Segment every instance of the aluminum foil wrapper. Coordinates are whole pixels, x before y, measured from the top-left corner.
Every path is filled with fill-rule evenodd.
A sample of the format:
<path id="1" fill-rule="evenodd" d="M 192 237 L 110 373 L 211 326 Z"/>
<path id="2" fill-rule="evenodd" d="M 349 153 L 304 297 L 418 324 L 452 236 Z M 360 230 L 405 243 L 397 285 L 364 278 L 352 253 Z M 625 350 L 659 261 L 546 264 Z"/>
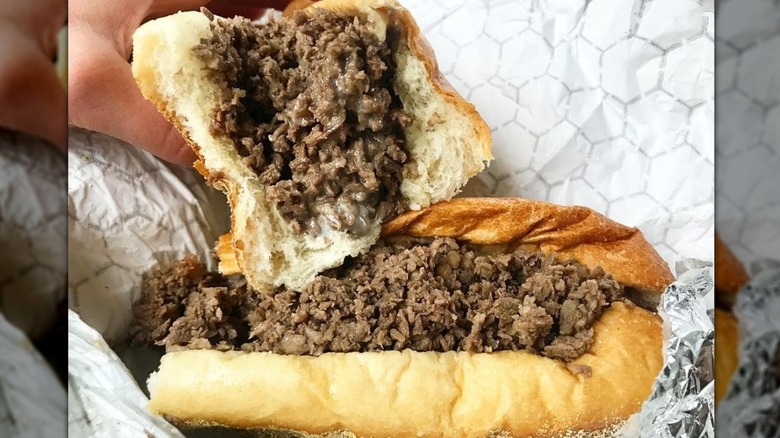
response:
<path id="1" fill-rule="evenodd" d="M 69 358 L 69 371 L 74 377 L 70 378 L 68 384 L 68 437 L 122 437 L 131 436 L 163 438 L 183 438 L 182 434 L 161 417 L 151 415 L 145 408 L 148 400 L 123 362 L 111 349 L 100 334 L 83 322 L 75 312 L 69 311 L 68 315 L 69 335 L 68 352 Z"/>
<path id="2" fill-rule="evenodd" d="M 727 396 L 719 403 L 717 428 L 719 435 L 725 437 L 770 438 L 780 437 L 780 265 L 762 269 L 747 286 L 743 288 L 738 295 L 734 311 L 740 324 L 739 365 L 732 379 Z"/>
<path id="3" fill-rule="evenodd" d="M 665 291 L 659 311 L 664 319 L 665 343 L 665 361 L 664 366 L 655 383 L 651 397 L 644 404 L 636 419 L 638 433 L 623 436 L 640 436 L 644 438 L 701 438 L 714 436 L 714 324 L 700 298 L 714 290 L 713 271 L 711 267 L 689 269 Z"/>

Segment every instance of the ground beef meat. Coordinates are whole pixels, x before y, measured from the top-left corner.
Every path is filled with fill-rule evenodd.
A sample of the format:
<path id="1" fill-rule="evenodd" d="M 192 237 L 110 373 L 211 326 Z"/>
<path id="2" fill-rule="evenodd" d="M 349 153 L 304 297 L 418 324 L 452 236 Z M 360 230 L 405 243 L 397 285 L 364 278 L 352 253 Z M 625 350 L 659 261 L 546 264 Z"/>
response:
<path id="1" fill-rule="evenodd" d="M 284 354 L 317 355 L 328 352 L 373 351 L 391 350 L 488 352 L 506 350 L 527 350 L 541 355 L 571 361 L 587 351 L 593 342 L 592 324 L 610 303 L 623 299 L 623 288 L 600 268 L 590 269 L 576 262 L 559 262 L 553 256 L 519 250 L 506 254 L 490 254 L 448 238 L 379 244 L 366 254 L 349 260 L 342 266 L 325 272 L 300 292 L 278 287 L 271 295 L 252 291 L 242 278 L 226 278 L 207 272 L 191 258 L 154 272 L 145 279 L 142 299 L 136 307 L 136 341 L 165 345 L 169 351 L 184 348 L 233 348 L 249 351 L 271 351 Z M 587 370 L 577 368 L 575 372 L 587 374 Z"/>
<path id="2" fill-rule="evenodd" d="M 213 348 L 224 351 L 231 350 L 237 344 L 247 338 L 247 327 L 239 310 L 242 304 L 240 300 L 249 296 L 246 292 L 246 282 L 244 278 L 228 277 L 206 272 L 205 266 L 197 261 L 194 255 L 188 255 L 185 259 L 175 262 L 156 271 L 143 280 L 143 298 L 134 308 L 136 322 L 133 331 L 136 340 L 153 340 L 158 345 L 166 345 L 170 347 L 178 345 L 187 345 L 191 348 Z"/>
<path id="3" fill-rule="evenodd" d="M 361 235 L 368 231 L 368 224 L 402 212 L 404 208 L 400 187 L 403 175 L 414 171 L 405 148 L 402 127 L 411 123 L 391 85 L 395 69 L 390 44 L 379 41 L 364 20 L 321 9 L 299 11 L 291 18 L 277 18 L 264 25 L 256 25 L 243 18 L 212 20 L 213 35 L 196 47 L 195 54 L 205 61 L 213 77 L 222 84 L 222 102 L 215 112 L 210 128 L 213 134 L 229 136 L 245 162 L 268 187 L 268 195 L 279 211 L 298 230 L 318 235 L 323 227 Z"/>

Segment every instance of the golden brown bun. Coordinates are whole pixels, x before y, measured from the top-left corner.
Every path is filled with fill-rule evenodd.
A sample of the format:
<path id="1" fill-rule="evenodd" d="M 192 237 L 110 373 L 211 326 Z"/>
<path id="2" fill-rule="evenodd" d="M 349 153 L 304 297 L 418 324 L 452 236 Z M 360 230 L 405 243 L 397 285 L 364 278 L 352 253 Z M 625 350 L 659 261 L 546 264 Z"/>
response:
<path id="1" fill-rule="evenodd" d="M 741 263 L 720 238 L 716 232 L 715 237 L 715 277 L 716 299 L 718 307 L 729 310 L 733 305 L 736 295 L 742 287 L 748 282 L 749 278 L 745 269 Z"/>
<path id="2" fill-rule="evenodd" d="M 567 431 L 592 431 L 599 436 L 639 410 L 662 366 L 662 330 L 659 316 L 635 306 L 616 303 L 594 324 L 595 340 L 592 349 L 572 363 L 592 367 L 590 379 L 574 374 L 564 362 L 521 351 L 477 354 L 416 352 L 330 353 L 318 357 L 277 355 L 270 353 L 222 353 L 210 351 L 190 351 L 166 354 L 159 372 L 150 380 L 151 409 L 182 424 L 216 424 L 245 428 L 282 428 L 317 434 L 346 429 L 358 436 L 483 436 L 490 430 L 500 430 L 516 436 L 556 436 Z M 384 236 L 449 236 L 479 244 L 504 245 L 520 244 L 550 252 L 556 251 L 591 266 L 610 266 L 623 280 L 656 296 L 672 278 L 670 271 L 636 229 L 624 227 L 585 208 L 557 206 L 542 202 L 513 199 L 459 199 L 430 207 L 417 214 L 408 214 L 386 224 Z"/>
<path id="3" fill-rule="evenodd" d="M 386 224 L 382 231 L 383 238 L 398 235 L 451 237 L 477 244 L 489 245 L 503 244 L 556 254 L 563 259 L 574 259 L 591 268 L 600 266 L 624 286 L 636 289 L 644 293 L 646 298 L 660 295 L 674 278 L 666 263 L 646 240 L 638 229 L 621 225 L 586 207 L 574 206 L 561 206 L 544 202 L 515 198 L 461 198 L 436 204 L 424 210 L 405 213 Z"/>
<path id="4" fill-rule="evenodd" d="M 209 20 L 199 12 L 183 12 L 147 22 L 136 31 L 133 37 L 133 75 L 142 92 L 178 129 L 199 157 L 195 167 L 217 187 L 225 192 L 232 211 L 230 236 L 236 264 L 253 287 L 260 290 L 283 284 L 295 288 L 305 287 L 320 271 L 341 264 L 346 257 L 366 252 L 378 239 L 381 226 L 378 220 L 371 223 L 367 234 L 359 237 L 344 231 L 329 230 L 316 237 L 295 231 L 266 195 L 266 187 L 242 160 L 230 139 L 212 134 L 208 130 L 213 112 L 221 100 L 221 88 L 210 76 L 203 60 L 194 55 L 192 49 L 212 34 Z M 492 158 L 490 130 L 473 106 L 456 93 L 442 77 L 433 54 L 409 12 L 394 0 L 359 0 L 341 1 L 325 0 L 315 5 L 363 17 L 380 40 L 385 40 L 388 26 L 397 26 L 402 32 L 393 56 L 397 66 L 392 86 L 412 121 L 404 130 L 406 148 L 417 171 L 403 178 L 401 192 L 408 209 L 418 209 L 454 196 L 470 178 L 480 172 Z"/>
<path id="5" fill-rule="evenodd" d="M 658 316 L 638 307 L 615 303 L 595 324 L 595 338 L 592 350 L 572 363 L 592 367 L 592 376 L 588 378 L 572 373 L 563 362 L 521 351 L 479 354 L 418 352 L 330 353 L 318 357 L 277 355 L 272 353 L 225 353 L 208 350 L 194 350 L 165 354 L 158 372 L 150 378 L 151 410 L 181 424 L 288 429 L 318 434 L 346 429 L 355 435 L 369 437 L 484 437 L 491 431 L 500 430 L 517 437 L 555 437 L 569 431 L 600 431 L 620 423 L 639 410 L 663 364 L 661 320 Z"/>
<path id="6" fill-rule="evenodd" d="M 726 394 L 733 374 L 737 368 L 739 363 L 738 354 L 738 325 L 737 321 L 733 315 L 727 312 L 715 308 L 715 401 L 716 405 Z"/>
<path id="7" fill-rule="evenodd" d="M 283 11 L 283 15 L 288 17 L 293 15 L 292 14 L 296 11 L 307 7 L 317 2 L 314 0 L 292 0 L 288 5 Z"/>
<path id="8" fill-rule="evenodd" d="M 530 250 L 556 254 L 560 259 L 573 259 L 591 268 L 600 266 L 621 284 L 640 293 L 633 296 L 649 307 L 657 306 L 661 292 L 675 279 L 666 263 L 646 240 L 638 229 L 624 226 L 586 207 L 574 206 L 562 206 L 545 202 L 515 198 L 459 198 L 435 204 L 423 210 L 408 212 L 388 222 L 382 229 L 382 238 L 400 236 L 423 237 L 449 237 L 479 245 L 506 245 L 511 249 L 522 247 Z M 220 271 L 227 275 L 240 273 L 233 259 L 229 236 L 221 236 L 216 252 L 220 259 Z"/>

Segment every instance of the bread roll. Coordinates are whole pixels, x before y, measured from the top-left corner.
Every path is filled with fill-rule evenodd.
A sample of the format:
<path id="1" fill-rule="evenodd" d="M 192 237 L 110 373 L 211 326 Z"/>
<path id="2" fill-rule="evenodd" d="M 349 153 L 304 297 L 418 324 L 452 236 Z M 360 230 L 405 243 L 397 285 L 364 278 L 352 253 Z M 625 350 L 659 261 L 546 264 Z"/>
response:
<path id="1" fill-rule="evenodd" d="M 133 74 L 142 92 L 179 130 L 199 157 L 196 167 L 227 195 L 232 212 L 231 240 L 236 262 L 252 286 L 259 290 L 284 284 L 297 289 L 304 286 L 323 270 L 340 264 L 346 257 L 365 252 L 378 239 L 381 224 L 375 221 L 367 234 L 358 237 L 345 231 L 334 231 L 313 237 L 305 233 L 296 233 L 268 198 L 266 188 L 251 169 L 243 163 L 230 138 L 211 135 L 209 126 L 213 111 L 219 103 L 219 87 L 208 78 L 205 63 L 193 53 L 193 48 L 212 33 L 209 19 L 200 12 L 186 12 L 150 21 L 137 30 L 133 38 Z M 460 97 L 441 75 L 432 51 L 410 14 L 394 0 L 319 1 L 316 6 L 367 18 L 382 42 L 390 25 L 402 30 L 393 58 L 397 65 L 393 86 L 412 122 L 404 131 L 408 155 L 416 165 L 417 175 L 403 178 L 400 190 L 409 209 L 418 209 L 455 195 L 470 177 L 481 171 L 492 157 L 490 131 L 473 106 Z"/>
<path id="2" fill-rule="evenodd" d="M 715 239 L 715 277 L 716 299 L 718 307 L 729 310 L 733 305 L 736 295 L 748 280 L 748 276 L 742 264 L 720 238 L 716 232 Z"/>
<path id="3" fill-rule="evenodd" d="M 318 357 L 277 355 L 272 353 L 217 352 L 212 350 L 192 350 L 166 354 L 157 373 L 150 378 L 151 410 L 179 423 L 224 425 L 241 428 L 278 428 L 321 434 L 345 429 L 358 436 L 482 437 L 497 429 L 518 436 L 556 436 L 572 430 L 596 431 L 619 423 L 638 410 L 650 393 L 652 384 L 663 364 L 661 320 L 658 316 L 639 308 L 616 303 L 595 324 L 595 339 L 591 352 L 580 357 L 573 364 L 591 366 L 592 377 L 576 376 L 564 363 L 522 351 L 472 354 L 461 352 L 436 353 L 418 352 L 327 353 Z"/>
<path id="4" fill-rule="evenodd" d="M 567 432 L 580 431 L 600 436 L 616 427 L 639 410 L 663 364 L 661 320 L 655 313 L 621 302 L 615 303 L 594 323 L 594 343 L 590 351 L 569 364 L 523 351 L 509 351 L 489 353 L 388 351 L 365 353 L 327 353 L 317 357 L 194 350 L 165 354 L 159 371 L 150 378 L 150 409 L 180 424 L 287 429 L 318 435 L 343 430 L 358 436 L 392 436 L 475 437 L 498 431 L 520 437 L 555 437 Z M 637 288 L 651 302 L 673 278 L 667 266 L 637 230 L 616 223 L 584 207 L 564 207 L 542 202 L 516 199 L 463 199 L 436 204 L 418 213 L 407 213 L 388 223 L 382 232 L 386 238 L 405 236 L 448 236 L 476 244 L 492 245 L 508 250 L 520 245 L 577 260 L 590 268 L 600 265 L 630 288 Z M 591 368 L 590 378 L 573 372 L 580 364 Z"/>

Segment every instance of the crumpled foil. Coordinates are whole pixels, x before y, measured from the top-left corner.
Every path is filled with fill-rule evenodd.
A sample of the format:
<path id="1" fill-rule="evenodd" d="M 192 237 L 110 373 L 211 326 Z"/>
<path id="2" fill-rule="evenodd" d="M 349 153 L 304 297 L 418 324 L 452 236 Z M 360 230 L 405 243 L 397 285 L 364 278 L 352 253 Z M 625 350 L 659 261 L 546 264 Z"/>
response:
<path id="1" fill-rule="evenodd" d="M 664 331 L 668 337 L 665 341 L 665 364 L 655 383 L 651 397 L 645 402 L 636 420 L 640 437 L 646 438 L 701 438 L 714 436 L 714 324 L 701 298 L 714 290 L 713 271 L 711 267 L 689 269 L 665 291 L 659 311 L 664 319 Z"/>
<path id="2" fill-rule="evenodd" d="M 719 403 L 717 425 L 718 435 L 726 437 L 764 438 L 780 438 L 780 267 L 775 266 L 761 271 L 738 294 L 734 312 L 739 322 L 740 337 L 739 350 L 740 363 L 732 378 L 727 396 Z"/>
<path id="3" fill-rule="evenodd" d="M 99 333 L 84 323 L 74 311 L 68 311 L 69 337 L 68 347 L 69 361 L 69 373 L 73 376 L 68 383 L 68 437 L 118 437 L 143 436 L 159 438 L 183 438 L 182 434 L 162 418 L 148 413 L 145 408 L 148 400 L 123 362 L 111 349 Z"/>

